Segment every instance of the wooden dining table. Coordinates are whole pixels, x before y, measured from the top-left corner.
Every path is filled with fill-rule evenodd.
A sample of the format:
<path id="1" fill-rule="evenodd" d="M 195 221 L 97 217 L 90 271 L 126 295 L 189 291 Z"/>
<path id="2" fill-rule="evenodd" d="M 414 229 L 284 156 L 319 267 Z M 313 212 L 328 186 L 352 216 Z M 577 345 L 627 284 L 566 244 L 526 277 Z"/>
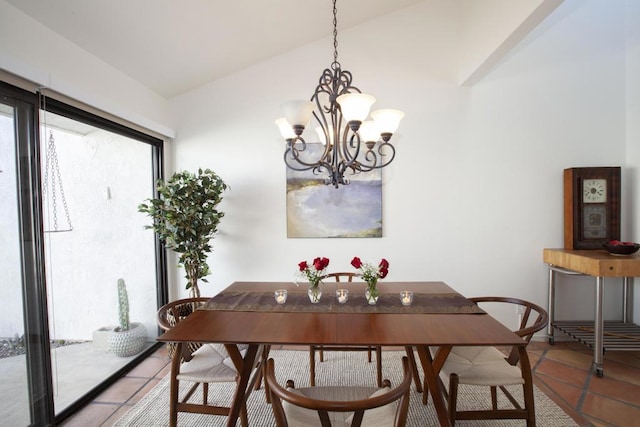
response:
<path id="1" fill-rule="evenodd" d="M 453 346 L 518 346 L 520 350 L 520 361 L 526 381 L 532 381 L 525 341 L 491 316 L 483 311 L 443 282 L 386 282 L 379 282 L 380 298 L 375 306 L 368 305 L 364 299 L 365 283 L 326 283 L 320 303 L 310 304 L 306 295 L 307 287 L 290 282 L 235 282 L 157 340 L 165 342 L 203 342 L 224 344 L 240 375 L 227 421 L 227 426 L 235 426 L 245 399 L 252 369 L 259 362 L 255 359 L 267 345 L 365 345 L 391 347 L 416 348 L 424 374 L 424 387 L 430 391 L 440 425 L 449 426 L 450 422 L 438 375 L 450 351 Z M 338 304 L 334 295 L 337 287 L 349 289 L 349 299 L 346 304 Z M 414 300 L 411 306 L 401 305 L 399 294 L 402 290 L 414 291 Z M 276 304 L 273 294 L 276 289 L 286 289 L 289 295 L 285 304 Z M 248 348 L 243 358 L 237 344 L 247 344 Z M 429 348 L 437 349 L 433 355 Z"/>

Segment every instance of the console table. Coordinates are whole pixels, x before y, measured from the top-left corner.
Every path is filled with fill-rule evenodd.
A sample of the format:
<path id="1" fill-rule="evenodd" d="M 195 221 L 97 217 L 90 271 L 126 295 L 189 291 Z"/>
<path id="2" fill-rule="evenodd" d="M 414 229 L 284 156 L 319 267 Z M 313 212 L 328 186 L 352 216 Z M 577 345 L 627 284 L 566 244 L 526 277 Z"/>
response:
<path id="1" fill-rule="evenodd" d="M 548 306 L 549 322 L 547 330 L 548 339 L 550 344 L 554 344 L 554 328 L 559 330 L 593 349 L 593 368 L 598 377 L 604 376 L 603 363 L 604 349 L 615 350 L 640 350 L 640 327 L 631 322 L 630 309 L 630 301 L 632 278 L 640 276 L 640 253 L 623 256 L 613 255 L 604 250 L 543 249 L 543 261 L 549 265 L 549 285 Z M 555 321 L 555 277 L 557 273 L 564 274 L 590 276 L 595 278 L 595 308 L 594 321 Z M 605 278 L 622 278 L 623 284 L 622 321 L 605 321 L 603 317 L 603 293 Z"/>

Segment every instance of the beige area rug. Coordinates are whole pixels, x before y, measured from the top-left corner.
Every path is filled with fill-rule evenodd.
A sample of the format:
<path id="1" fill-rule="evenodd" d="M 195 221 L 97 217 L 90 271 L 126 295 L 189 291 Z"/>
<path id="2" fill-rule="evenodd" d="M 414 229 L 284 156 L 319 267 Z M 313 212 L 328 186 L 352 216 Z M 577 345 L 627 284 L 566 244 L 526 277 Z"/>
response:
<path id="1" fill-rule="evenodd" d="M 354 352 L 326 352 L 324 362 L 317 363 L 316 382 L 317 386 L 326 385 L 346 384 L 371 386 L 375 384 L 375 363 L 367 363 L 366 353 Z M 115 426 L 155 427 L 168 425 L 169 378 L 167 376 L 118 421 Z M 271 351 L 270 356 L 275 359 L 276 376 L 282 384 L 288 379 L 293 379 L 297 386 L 309 386 L 309 367 L 308 352 L 288 350 Z M 556 427 L 577 426 L 578 424 L 541 391 L 535 388 L 537 426 L 551 426 Z M 253 427 L 274 427 L 275 423 L 270 405 L 265 402 L 264 388 L 251 393 L 248 403 L 249 424 Z M 412 390 L 408 421 L 407 426 L 438 426 L 437 418 L 432 404 L 422 405 L 421 398 L 412 384 Z M 460 409 L 489 407 L 490 401 L 488 389 L 475 387 L 460 387 L 459 405 Z M 388 379 L 394 384 L 398 384 L 402 376 L 401 359 L 404 353 L 396 351 L 383 351 L 383 377 Z M 225 426 L 226 417 L 218 416 L 180 413 L 178 417 L 178 425 L 182 427 L 217 426 Z M 210 387 L 209 400 L 229 404 L 233 391 L 233 384 L 223 384 Z M 492 420 L 488 421 L 457 421 L 456 426 L 525 426 L 524 420 Z M 508 400 L 499 392 L 501 407 L 508 407 Z M 514 394 L 522 401 L 521 387 L 515 387 Z M 201 401 L 201 395 L 193 395 L 192 400 Z M 189 384 L 183 382 L 181 389 Z"/>

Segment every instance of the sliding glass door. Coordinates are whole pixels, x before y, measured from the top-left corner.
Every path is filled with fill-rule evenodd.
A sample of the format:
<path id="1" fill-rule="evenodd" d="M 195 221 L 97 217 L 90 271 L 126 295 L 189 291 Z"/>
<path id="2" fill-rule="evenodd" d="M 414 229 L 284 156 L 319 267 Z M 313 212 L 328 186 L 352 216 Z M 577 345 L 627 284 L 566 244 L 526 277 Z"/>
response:
<path id="1" fill-rule="evenodd" d="M 51 374 L 48 347 L 43 344 L 49 341 L 46 314 L 46 299 L 43 292 L 44 262 L 41 227 L 42 221 L 40 199 L 36 196 L 39 180 L 39 153 L 37 149 L 37 106 L 31 95 L 3 84 L 0 88 L 0 198 L 0 273 L 0 342 L 3 349 L 0 360 L 0 418 L 5 425 L 45 425 L 51 423 L 53 416 L 53 404 L 50 393 L 51 387 Z"/>
<path id="2" fill-rule="evenodd" d="M 55 409 L 59 413 L 110 376 L 122 369 L 136 356 L 153 344 L 157 335 L 156 311 L 157 305 L 154 234 L 143 228 L 149 219 L 137 211 L 138 204 L 153 196 L 153 146 L 149 144 L 49 111 L 41 111 L 41 129 L 42 187 L 46 276 Z M 115 334 L 128 337 L 123 350 L 112 348 L 117 342 L 111 338 Z M 120 306 L 118 284 L 121 278 L 126 292 L 125 306 Z M 128 325 L 119 325 L 120 310 L 126 310 L 131 321 Z M 129 327 L 129 332 L 113 332 L 120 327 Z"/>
<path id="3" fill-rule="evenodd" d="M 63 419 L 91 399 L 153 349 L 158 332 L 155 316 L 158 306 L 166 302 L 166 270 L 162 248 L 152 232 L 143 228 L 150 220 L 136 210 L 139 203 L 154 196 L 154 181 L 161 177 L 162 141 L 59 102 L 0 83 L 0 258 L 0 350 L 0 424 L 13 426 L 48 425 Z M 128 331 L 120 331 L 119 313 L 128 306 L 130 322 Z M 117 283 L 123 282 L 128 304 L 119 304 L 123 294 Z M 115 342 L 126 342 L 125 347 L 116 347 Z"/>

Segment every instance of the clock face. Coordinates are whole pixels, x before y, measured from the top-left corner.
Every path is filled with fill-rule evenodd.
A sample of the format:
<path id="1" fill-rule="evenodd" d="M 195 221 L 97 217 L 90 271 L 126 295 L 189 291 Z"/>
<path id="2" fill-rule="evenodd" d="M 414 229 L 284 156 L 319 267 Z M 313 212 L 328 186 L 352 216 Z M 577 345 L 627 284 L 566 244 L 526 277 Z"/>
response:
<path id="1" fill-rule="evenodd" d="M 606 179 L 583 179 L 583 203 L 605 203 L 607 199 L 607 184 Z"/>

